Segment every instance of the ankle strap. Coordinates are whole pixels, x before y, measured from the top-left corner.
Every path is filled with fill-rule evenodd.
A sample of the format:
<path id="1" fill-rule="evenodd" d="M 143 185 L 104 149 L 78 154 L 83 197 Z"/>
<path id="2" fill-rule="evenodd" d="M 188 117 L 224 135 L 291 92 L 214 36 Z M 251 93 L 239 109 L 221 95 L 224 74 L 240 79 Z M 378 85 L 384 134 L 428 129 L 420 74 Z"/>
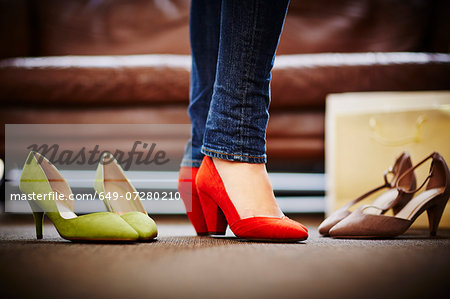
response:
<path id="1" fill-rule="evenodd" d="M 387 176 L 389 173 L 393 173 L 393 170 L 391 166 L 389 169 L 385 171 L 384 175 L 384 179 L 385 183 L 365 193 L 352 201 L 348 203 L 344 206 L 345 208 L 346 209 L 351 208 L 350 207 L 359 202 L 363 199 L 380 190 L 386 188 L 393 188 L 392 183 L 391 181 L 390 183 L 387 177 Z"/>
<path id="2" fill-rule="evenodd" d="M 413 167 L 412 167 L 405 172 L 401 176 L 398 180 L 396 184 L 396 188 L 400 191 L 407 194 L 411 194 L 415 193 L 421 189 L 429 180 L 431 177 L 433 173 L 433 162 L 436 157 L 436 155 L 440 155 L 436 152 L 434 152 L 428 156 L 420 162 Z M 431 164 L 429 174 L 420 186 L 414 190 L 406 190 L 399 186 L 400 181 L 407 175 L 423 164 L 429 159 L 433 159 L 432 163 Z"/>

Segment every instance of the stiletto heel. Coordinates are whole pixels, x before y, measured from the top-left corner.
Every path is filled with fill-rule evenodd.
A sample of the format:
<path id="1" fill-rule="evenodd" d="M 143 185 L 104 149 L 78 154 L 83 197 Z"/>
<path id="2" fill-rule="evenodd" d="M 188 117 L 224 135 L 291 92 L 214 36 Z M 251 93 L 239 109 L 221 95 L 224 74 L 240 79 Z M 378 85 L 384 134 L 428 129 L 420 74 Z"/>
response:
<path id="1" fill-rule="evenodd" d="M 306 240 L 308 236 L 308 232 L 301 224 L 286 217 L 265 217 L 257 216 L 245 218 L 241 218 L 230 199 L 220 176 L 213 162 L 210 157 L 205 156 L 203 160 L 196 179 L 197 189 L 209 230 L 217 229 L 220 233 L 225 227 L 227 222 L 232 231 L 237 237 L 251 240 L 292 242 Z"/>
<path id="2" fill-rule="evenodd" d="M 199 197 L 201 205 L 205 219 L 207 227 L 209 233 L 213 235 L 225 235 L 226 229 L 228 224 L 225 216 L 222 211 L 214 200 L 208 195 L 200 191 L 199 193 Z"/>
<path id="3" fill-rule="evenodd" d="M 73 241 L 77 240 L 94 241 L 135 241 L 138 237 L 138 233 L 119 216 L 113 213 L 106 212 L 94 213 L 81 216 L 77 216 L 73 211 L 73 195 L 70 188 L 65 180 L 53 164 L 43 156 L 36 152 L 30 152 L 23 168 L 21 175 L 19 187 L 22 192 L 30 197 L 28 201 L 32 209 L 36 227 L 36 232 L 38 240 L 42 238 L 42 225 L 44 212 L 54 225 L 61 237 Z"/>
<path id="4" fill-rule="evenodd" d="M 29 201 L 31 208 L 33 212 L 33 216 L 36 228 L 36 238 L 38 239 L 42 239 L 43 237 L 43 226 L 44 212 L 42 212 L 38 205 L 31 201 Z"/>
<path id="5" fill-rule="evenodd" d="M 396 186 L 400 196 L 405 196 L 415 194 L 426 185 L 425 190 L 415 196 L 401 209 L 392 216 L 383 215 L 386 211 L 379 207 L 371 206 L 363 206 L 334 226 L 330 231 L 331 237 L 346 238 L 394 237 L 403 234 L 411 225 L 423 212 L 427 211 L 429 222 L 430 235 L 436 235 L 439 223 L 450 195 L 450 171 L 443 157 L 439 153 L 435 152 L 405 172 L 398 180 Z M 406 180 L 411 173 L 418 167 L 425 163 L 428 159 L 432 159 L 428 176 L 417 189 L 412 190 Z M 379 214 L 370 212 L 368 208 L 374 208 L 380 210 Z"/>
<path id="6" fill-rule="evenodd" d="M 152 218 L 148 215 L 141 201 L 139 194 L 131 183 L 127 178 L 123 170 L 111 153 L 105 152 L 100 159 L 97 169 L 94 186 L 94 188 L 105 205 L 108 211 L 118 214 L 124 220 L 139 234 L 139 240 L 150 240 L 156 238 L 158 233 L 156 224 Z"/>
<path id="7" fill-rule="evenodd" d="M 429 223 L 430 236 L 436 236 L 439 224 L 444 211 L 446 206 L 447 200 L 444 199 L 443 196 L 441 196 L 435 199 L 437 203 L 437 204 L 430 207 L 426 210 L 427 212 L 428 219 Z"/>

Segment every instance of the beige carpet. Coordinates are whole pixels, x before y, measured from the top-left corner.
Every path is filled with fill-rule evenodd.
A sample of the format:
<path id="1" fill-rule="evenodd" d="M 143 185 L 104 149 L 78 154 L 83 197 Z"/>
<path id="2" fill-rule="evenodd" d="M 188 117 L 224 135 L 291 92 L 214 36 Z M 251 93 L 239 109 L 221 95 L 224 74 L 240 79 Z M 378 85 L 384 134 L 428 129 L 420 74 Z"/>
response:
<path id="1" fill-rule="evenodd" d="M 440 231 L 440 237 L 429 239 L 426 230 L 413 230 L 401 237 L 388 240 L 336 240 L 320 237 L 315 229 L 322 218 L 318 216 L 301 216 L 297 218 L 309 226 L 311 231 L 309 240 L 295 244 L 260 243 L 240 241 L 230 236 L 219 238 L 196 237 L 185 217 L 155 217 L 160 233 L 157 241 L 145 243 L 123 244 L 88 244 L 72 243 L 59 238 L 56 231 L 50 223 L 45 226 L 44 240 L 35 241 L 31 215 L 21 216 L 8 215 L 0 218 L 0 293 L 14 297 L 55 298 L 230 298 L 425 298 L 450 297 L 450 231 Z"/>

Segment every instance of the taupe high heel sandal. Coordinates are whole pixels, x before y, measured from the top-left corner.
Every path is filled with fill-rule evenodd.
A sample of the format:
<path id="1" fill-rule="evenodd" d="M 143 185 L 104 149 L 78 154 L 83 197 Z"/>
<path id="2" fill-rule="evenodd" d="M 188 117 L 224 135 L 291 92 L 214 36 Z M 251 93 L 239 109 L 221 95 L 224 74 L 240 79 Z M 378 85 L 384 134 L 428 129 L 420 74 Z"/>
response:
<path id="1" fill-rule="evenodd" d="M 396 204 L 393 211 L 397 212 L 412 198 L 412 194 L 408 196 L 404 195 L 399 199 L 399 194 L 395 187 L 398 180 L 405 172 L 412 167 L 410 156 L 407 152 L 403 152 L 396 160 L 393 166 L 386 171 L 384 175 L 384 184 L 375 188 L 355 199 L 333 213 L 321 223 L 318 229 L 320 234 L 324 235 L 328 235 L 330 229 L 352 213 L 348 209 L 377 191 L 387 188 L 388 190 L 375 199 L 372 205 L 378 207 L 380 207 L 384 210 L 389 210 L 395 202 Z M 416 181 L 414 172 L 411 172 L 408 176 L 408 181 L 410 189 L 416 188 Z M 394 175 L 392 179 L 389 183 L 388 174 Z M 376 209 L 373 213 L 381 212 L 380 210 Z"/>
<path id="2" fill-rule="evenodd" d="M 401 209 L 392 216 L 388 216 L 380 214 L 372 214 L 368 208 L 371 207 L 380 210 L 380 207 L 365 206 L 358 209 L 333 227 L 330 231 L 330 236 L 340 238 L 358 238 L 393 237 L 403 234 L 420 215 L 425 211 L 427 211 L 429 222 L 430 235 L 435 237 L 439 223 L 450 195 L 450 174 L 449 169 L 443 157 L 439 153 L 434 152 L 402 175 L 397 182 L 397 189 L 400 196 L 407 196 L 417 192 L 428 182 L 426 189 L 413 198 Z M 430 159 L 432 159 L 429 174 L 420 187 L 413 190 L 405 186 L 404 182 L 409 174 Z"/>

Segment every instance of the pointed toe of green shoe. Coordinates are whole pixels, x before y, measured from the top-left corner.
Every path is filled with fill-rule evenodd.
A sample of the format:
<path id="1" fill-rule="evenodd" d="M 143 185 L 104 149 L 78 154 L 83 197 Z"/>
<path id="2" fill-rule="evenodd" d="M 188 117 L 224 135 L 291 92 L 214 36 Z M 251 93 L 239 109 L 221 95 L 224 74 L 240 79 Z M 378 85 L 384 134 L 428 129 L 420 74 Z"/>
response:
<path id="1" fill-rule="evenodd" d="M 136 230 L 117 214 L 108 212 L 101 212 L 99 213 L 94 213 L 81 216 L 71 219 L 64 219 L 58 218 L 52 220 L 58 228 L 58 231 L 63 238 L 70 240 L 117 241 L 135 241 L 140 237 Z"/>
<path id="2" fill-rule="evenodd" d="M 153 239 L 157 237 L 157 228 L 156 224 L 153 219 L 148 216 L 148 215 L 141 212 L 129 212 L 121 215 L 122 219 L 126 221 L 139 235 L 139 240 L 148 240 Z"/>

